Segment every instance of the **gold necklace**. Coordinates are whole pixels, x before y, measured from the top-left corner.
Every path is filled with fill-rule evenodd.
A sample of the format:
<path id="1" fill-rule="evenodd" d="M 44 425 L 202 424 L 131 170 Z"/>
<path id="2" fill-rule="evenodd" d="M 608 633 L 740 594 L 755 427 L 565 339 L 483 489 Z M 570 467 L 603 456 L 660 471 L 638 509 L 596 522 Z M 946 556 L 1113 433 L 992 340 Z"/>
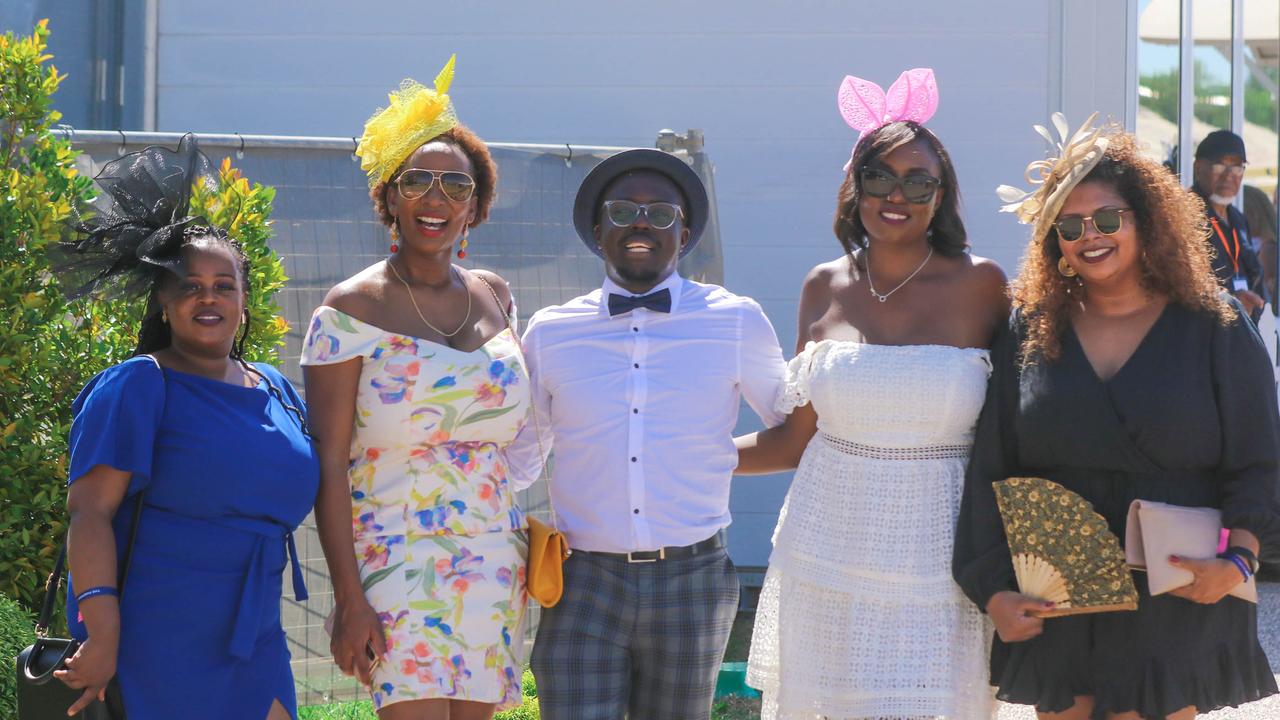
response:
<path id="1" fill-rule="evenodd" d="M 452 332 L 445 332 L 439 329 L 427 320 L 420 309 L 417 303 L 411 288 L 389 259 L 386 264 L 405 287 L 415 311 L 421 320 L 428 328 L 446 338 L 454 337 L 464 329 L 469 323 L 472 307 L 472 297 L 466 284 L 465 278 L 451 265 L 451 271 L 457 273 L 467 295 L 467 309 L 465 317 L 457 329 Z"/>
<path id="2" fill-rule="evenodd" d="M 884 294 L 881 294 L 877 292 L 872 281 L 869 257 L 869 245 L 868 247 L 866 270 L 869 288 L 871 294 L 876 297 L 880 304 L 886 302 L 888 298 L 899 290 L 920 273 L 931 258 L 933 253 L 933 247 L 930 246 L 926 257 L 917 268 L 900 283 L 891 290 Z"/>

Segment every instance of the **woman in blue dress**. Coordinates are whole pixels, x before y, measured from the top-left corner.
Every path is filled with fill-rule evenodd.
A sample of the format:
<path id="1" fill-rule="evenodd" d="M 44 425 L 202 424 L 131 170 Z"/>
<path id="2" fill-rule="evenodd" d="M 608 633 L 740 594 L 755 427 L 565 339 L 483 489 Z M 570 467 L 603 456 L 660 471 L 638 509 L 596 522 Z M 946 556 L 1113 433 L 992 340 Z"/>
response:
<path id="1" fill-rule="evenodd" d="M 117 676 L 129 720 L 157 718 L 296 718 L 296 700 L 279 605 L 286 559 L 292 560 L 294 592 L 306 597 L 291 533 L 312 508 L 318 483 L 318 465 L 295 390 L 275 368 L 242 359 L 247 326 L 248 261 L 237 243 L 221 230 L 187 216 L 191 186 L 204 180 L 210 166 L 188 135 L 176 152 L 154 147 L 109 163 L 98 177 L 100 194 L 93 212 L 75 226 L 79 239 L 61 246 L 75 295 L 145 291 L 148 301 L 134 357 L 95 376 L 75 401 L 70 443 L 68 555 L 71 571 L 67 608 L 73 635 L 84 642 L 58 676 L 72 688 L 85 690 L 72 713 L 100 695 L 113 675 Z M 129 536 L 137 502 L 143 504 L 124 588 L 117 588 L 117 564 Z"/>

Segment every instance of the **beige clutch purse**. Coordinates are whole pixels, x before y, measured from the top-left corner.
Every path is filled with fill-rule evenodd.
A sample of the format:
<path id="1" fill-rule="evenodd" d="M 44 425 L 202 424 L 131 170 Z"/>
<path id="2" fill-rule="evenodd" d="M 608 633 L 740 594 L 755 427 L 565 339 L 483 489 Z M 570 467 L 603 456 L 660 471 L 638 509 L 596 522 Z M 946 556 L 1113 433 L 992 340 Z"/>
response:
<path id="1" fill-rule="evenodd" d="M 1126 563 L 1134 569 L 1146 571 L 1150 594 L 1155 596 L 1189 584 L 1195 579 L 1190 571 L 1173 566 L 1167 559 L 1171 554 L 1194 559 L 1211 559 L 1216 557 L 1222 528 L 1220 511 L 1213 508 L 1179 506 L 1145 500 L 1134 500 L 1130 506 L 1127 517 L 1125 539 Z M 1258 599 L 1255 578 L 1250 578 L 1247 582 L 1239 584 L 1228 593 L 1233 596 L 1255 603 Z"/>

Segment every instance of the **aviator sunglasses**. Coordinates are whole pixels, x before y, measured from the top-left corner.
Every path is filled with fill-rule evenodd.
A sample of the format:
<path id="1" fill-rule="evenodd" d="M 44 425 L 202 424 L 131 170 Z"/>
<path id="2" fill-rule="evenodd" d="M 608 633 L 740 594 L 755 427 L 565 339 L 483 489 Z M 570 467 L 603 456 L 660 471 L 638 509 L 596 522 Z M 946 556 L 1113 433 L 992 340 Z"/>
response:
<path id="1" fill-rule="evenodd" d="M 1089 217 L 1070 216 L 1059 219 L 1054 224 L 1061 239 L 1066 242 L 1073 242 L 1079 240 L 1085 233 L 1086 221 L 1091 222 L 1098 233 L 1104 235 L 1113 235 L 1123 227 L 1122 215 L 1132 210 L 1128 208 L 1103 208 L 1095 211 L 1093 215 Z"/>
<path id="2" fill-rule="evenodd" d="M 646 217 L 649 225 L 656 229 L 666 229 L 671 227 L 677 218 L 683 218 L 683 212 L 680 207 L 672 203 L 660 202 L 641 204 L 625 200 L 613 200 L 604 202 L 605 215 L 614 226 L 621 227 L 628 227 L 637 222 L 642 214 Z"/>
<path id="3" fill-rule="evenodd" d="M 910 204 L 924 204 L 930 202 L 941 185 L 941 179 L 928 175 L 911 175 L 901 178 L 886 171 L 870 167 L 863 167 L 860 173 L 862 189 L 869 196 L 882 199 L 892 194 L 895 188 L 900 188 L 904 199 Z"/>
<path id="4" fill-rule="evenodd" d="M 475 180 L 468 173 L 457 171 L 440 171 L 424 169 L 409 169 L 400 174 L 395 181 L 399 194 L 406 199 L 413 200 L 424 196 L 430 192 L 432 185 L 438 181 L 443 194 L 449 199 L 455 202 L 465 202 L 471 198 L 476 186 Z"/>

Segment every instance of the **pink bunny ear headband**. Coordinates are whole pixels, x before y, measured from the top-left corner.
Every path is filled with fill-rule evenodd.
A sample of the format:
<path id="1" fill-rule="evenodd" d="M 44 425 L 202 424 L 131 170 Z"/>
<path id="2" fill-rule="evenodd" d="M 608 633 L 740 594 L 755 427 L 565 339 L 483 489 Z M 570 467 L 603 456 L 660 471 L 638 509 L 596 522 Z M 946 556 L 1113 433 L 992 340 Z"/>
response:
<path id="1" fill-rule="evenodd" d="M 903 72 L 886 92 L 873 82 L 852 76 L 846 76 L 840 86 L 838 93 L 838 107 L 846 123 L 852 128 L 860 132 L 859 142 L 871 132 L 891 122 L 910 121 L 923 124 L 933 116 L 938 106 L 938 95 L 936 82 L 932 68 L 916 68 Z M 853 151 L 844 168 L 845 174 L 849 171 Z"/>

